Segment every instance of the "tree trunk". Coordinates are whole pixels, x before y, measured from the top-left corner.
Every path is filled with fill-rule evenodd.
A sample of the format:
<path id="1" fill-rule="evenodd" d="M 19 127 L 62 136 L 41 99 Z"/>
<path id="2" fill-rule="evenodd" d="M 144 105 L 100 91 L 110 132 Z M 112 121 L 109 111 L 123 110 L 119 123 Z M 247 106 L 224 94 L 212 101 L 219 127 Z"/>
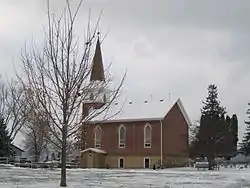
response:
<path id="1" fill-rule="evenodd" d="M 214 170 L 214 159 L 213 155 L 210 154 L 208 157 L 209 167 L 208 165 L 208 170 Z"/>
<path id="2" fill-rule="evenodd" d="M 61 181 L 60 186 L 63 187 L 67 187 L 66 180 L 66 132 L 67 131 L 63 130 L 62 138 L 62 142 L 61 157 Z M 65 129 L 65 126 L 62 128 Z"/>
<path id="3" fill-rule="evenodd" d="M 209 164 L 208 169 L 209 170 L 213 170 L 213 164 L 211 159 L 208 159 Z"/>
<path id="4" fill-rule="evenodd" d="M 35 152 L 35 157 L 34 161 L 37 162 L 39 162 L 40 156 L 40 152 L 38 155 L 38 152 Z"/>

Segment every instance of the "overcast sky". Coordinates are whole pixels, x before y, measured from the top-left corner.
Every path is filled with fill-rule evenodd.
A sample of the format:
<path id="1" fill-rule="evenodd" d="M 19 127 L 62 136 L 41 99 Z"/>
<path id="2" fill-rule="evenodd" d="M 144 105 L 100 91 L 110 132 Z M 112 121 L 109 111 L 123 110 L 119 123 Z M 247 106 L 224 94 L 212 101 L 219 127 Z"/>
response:
<path id="1" fill-rule="evenodd" d="M 245 127 L 244 122 L 246 118 L 245 113 L 250 97 L 250 90 L 248 89 L 250 78 L 249 70 L 250 66 L 250 0 L 244 0 L 133 0 L 128 1 L 116 0 L 84 0 L 82 8 L 78 18 L 76 32 L 79 37 L 83 37 L 86 28 L 88 11 L 91 7 L 92 22 L 95 23 L 100 11 L 104 10 L 99 30 L 104 34 L 109 31 L 108 35 L 102 45 L 104 62 L 106 66 L 111 62 L 113 63 L 112 72 L 117 78 L 121 77 L 127 68 L 128 73 L 124 87 L 130 95 L 145 96 L 152 94 L 158 97 L 168 97 L 169 91 L 173 97 L 180 97 L 191 119 L 195 120 L 199 119 L 200 109 L 207 94 L 207 85 L 216 84 L 219 90 L 219 95 L 222 105 L 225 105 L 230 116 L 234 113 L 238 114 L 240 137 L 242 137 Z M 20 52 L 25 43 L 34 39 L 39 42 L 43 37 L 43 27 L 46 22 L 46 0 L 24 0 L 20 1 L 12 0 L 0 0 L 0 68 L 1 74 L 13 75 L 13 60 L 17 68 L 20 63 Z M 63 0 L 53 0 L 52 6 L 56 11 L 60 10 L 63 4 Z M 73 5 L 78 1 L 74 0 Z"/>

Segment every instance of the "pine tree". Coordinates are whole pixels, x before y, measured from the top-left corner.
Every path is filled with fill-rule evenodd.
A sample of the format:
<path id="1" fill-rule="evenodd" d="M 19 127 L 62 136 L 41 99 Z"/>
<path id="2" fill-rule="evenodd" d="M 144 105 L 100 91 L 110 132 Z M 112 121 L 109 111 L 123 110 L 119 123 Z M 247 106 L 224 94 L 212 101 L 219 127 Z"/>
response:
<path id="1" fill-rule="evenodd" d="M 7 129 L 7 125 L 5 123 L 3 118 L 1 118 L 0 121 L 0 157 L 7 157 L 11 155 L 12 153 L 11 145 L 12 141 L 9 135 L 9 133 Z"/>
<path id="2" fill-rule="evenodd" d="M 237 152 L 238 133 L 238 123 L 237 116 L 235 115 L 233 115 L 231 119 L 227 114 L 226 119 L 227 134 L 226 137 L 227 137 L 225 145 L 228 149 L 228 151 L 229 157 L 233 155 Z"/>
<path id="3" fill-rule="evenodd" d="M 231 123 L 231 119 L 227 114 L 226 119 L 226 125 L 228 129 L 230 129 Z"/>
<path id="4" fill-rule="evenodd" d="M 246 113 L 248 117 L 248 120 L 245 121 L 246 126 L 246 130 L 244 136 L 242 140 L 242 143 L 240 145 L 240 150 L 244 152 L 247 156 L 248 155 L 250 154 L 250 106 L 249 108 Z M 250 103 L 248 103 L 249 107 L 250 105 Z"/>
<path id="5" fill-rule="evenodd" d="M 197 136 L 196 150 L 201 154 L 209 158 L 210 162 L 215 156 L 226 154 L 225 153 L 228 149 L 224 147 L 225 145 L 227 132 L 226 121 L 224 116 L 226 113 L 225 107 L 221 106 L 219 101 L 218 99 L 218 95 L 217 86 L 215 85 L 209 85 L 208 88 L 208 95 L 203 103 L 204 105 L 201 110 L 201 116 L 200 127 L 199 132 Z M 210 164 L 210 169 L 212 168 L 211 165 L 211 161 Z"/>
<path id="6" fill-rule="evenodd" d="M 216 131 L 219 138 L 218 139 L 216 144 L 218 148 L 218 151 L 217 149 L 216 153 L 221 155 L 222 156 L 227 156 L 231 151 L 231 144 L 228 143 L 230 143 L 232 139 L 231 134 L 228 128 L 226 120 L 224 115 L 223 113 L 220 117 L 220 121 L 219 119 L 217 126 L 217 130 Z"/>
<path id="7" fill-rule="evenodd" d="M 201 131 L 203 126 L 205 131 L 202 134 L 203 139 L 212 139 L 214 144 L 221 142 L 220 143 L 222 142 L 222 137 L 225 136 L 226 132 L 226 123 L 224 115 L 226 114 L 226 112 L 225 107 L 221 106 L 219 101 L 218 98 L 218 93 L 217 86 L 212 84 L 208 86 L 208 95 L 203 103 L 204 105 L 201 110 L 201 115 L 203 118 L 203 120 L 200 125 Z M 215 146 L 212 147 L 215 149 Z"/>
<path id="8" fill-rule="evenodd" d="M 236 114 L 234 114 L 231 119 L 230 128 L 232 134 L 233 140 L 234 151 L 235 150 L 237 150 L 238 136 L 238 119 Z"/>
<path id="9" fill-rule="evenodd" d="M 213 84 L 208 86 L 208 96 L 207 96 L 205 101 L 203 101 L 204 106 L 202 107 L 201 111 L 202 115 L 213 118 L 213 117 L 220 116 L 226 114 L 226 112 L 225 107 L 222 107 L 218 99 L 218 93 L 217 86 Z"/>
<path id="10" fill-rule="evenodd" d="M 239 148 L 240 146 L 240 151 L 242 151 L 245 155 L 249 155 L 250 153 L 250 122 L 245 122 L 247 125 L 244 136 L 243 135 L 242 143 L 241 141 Z"/>

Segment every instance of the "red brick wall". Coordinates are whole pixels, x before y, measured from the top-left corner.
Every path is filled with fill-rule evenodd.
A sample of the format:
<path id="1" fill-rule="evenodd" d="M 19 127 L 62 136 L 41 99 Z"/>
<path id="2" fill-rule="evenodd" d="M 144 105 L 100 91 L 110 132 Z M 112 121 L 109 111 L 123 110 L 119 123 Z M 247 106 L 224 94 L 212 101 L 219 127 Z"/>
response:
<path id="1" fill-rule="evenodd" d="M 167 114 L 163 123 L 163 155 L 183 155 L 187 156 L 188 154 L 188 125 L 184 118 L 178 105 L 176 103 Z"/>
<path id="2" fill-rule="evenodd" d="M 160 123 L 159 121 L 155 121 L 153 122 L 148 122 L 152 127 L 152 143 L 151 148 L 144 148 L 144 127 L 147 122 L 145 122 L 122 123 L 126 128 L 126 144 L 125 148 L 118 148 L 118 137 L 119 135 L 118 130 L 121 123 L 109 123 L 100 125 L 102 129 L 102 133 L 101 148 L 102 149 L 111 154 L 118 155 L 160 155 Z M 90 125 L 88 130 L 87 147 L 94 147 L 94 130 L 95 125 Z"/>
<path id="3" fill-rule="evenodd" d="M 121 123 L 108 123 L 100 125 L 102 129 L 101 148 L 110 154 L 117 155 L 141 155 L 145 156 L 150 155 L 160 155 L 161 139 L 160 131 L 161 127 L 160 125 L 160 121 L 149 122 L 152 127 L 152 143 L 151 148 L 144 148 L 144 127 L 147 122 L 122 123 L 126 128 L 126 148 L 118 148 L 118 129 Z M 163 122 L 163 155 L 188 155 L 188 126 L 177 104 L 175 104 L 166 116 Z M 94 147 L 94 129 L 95 125 L 90 125 L 87 131 L 87 147 Z"/>

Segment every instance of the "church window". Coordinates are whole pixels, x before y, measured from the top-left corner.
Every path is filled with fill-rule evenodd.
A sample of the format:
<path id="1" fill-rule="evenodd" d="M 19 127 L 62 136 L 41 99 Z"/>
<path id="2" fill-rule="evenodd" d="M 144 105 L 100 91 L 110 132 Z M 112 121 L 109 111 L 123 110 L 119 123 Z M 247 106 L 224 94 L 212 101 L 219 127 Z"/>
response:
<path id="1" fill-rule="evenodd" d="M 151 141 L 152 143 L 152 128 L 150 124 L 146 124 L 144 127 L 144 148 L 151 148 L 151 143 L 152 145 Z"/>
<path id="2" fill-rule="evenodd" d="M 126 130 L 124 126 L 125 125 L 121 125 L 119 128 L 119 146 L 118 144 L 119 148 L 125 148 L 126 136 Z"/>
<path id="3" fill-rule="evenodd" d="M 95 144 L 95 148 L 101 148 L 101 138 L 102 130 L 100 126 L 96 126 L 94 132 L 94 138 Z"/>

